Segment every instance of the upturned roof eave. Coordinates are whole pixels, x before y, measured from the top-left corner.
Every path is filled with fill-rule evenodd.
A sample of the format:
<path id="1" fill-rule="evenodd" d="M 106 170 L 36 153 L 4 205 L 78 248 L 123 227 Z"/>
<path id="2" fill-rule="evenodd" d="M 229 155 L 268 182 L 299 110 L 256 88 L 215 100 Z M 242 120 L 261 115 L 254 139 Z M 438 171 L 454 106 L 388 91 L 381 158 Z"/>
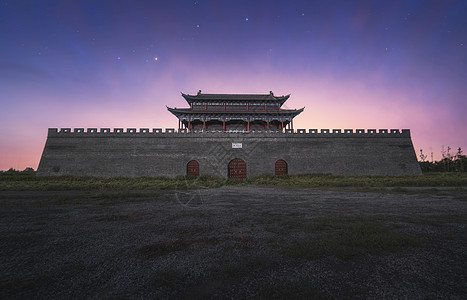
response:
<path id="1" fill-rule="evenodd" d="M 184 114 L 261 114 L 268 115 L 275 114 L 288 115 L 292 115 L 296 116 L 302 112 L 303 112 L 304 108 L 299 109 L 295 110 L 290 110 L 268 111 L 227 111 L 223 110 L 215 111 L 202 110 L 198 111 L 196 110 L 192 110 L 188 108 L 184 108 L 180 109 L 167 107 L 167 108 L 171 113 L 175 115 Z"/>
<path id="2" fill-rule="evenodd" d="M 283 96 L 275 96 L 272 94 L 204 94 L 192 95 L 181 93 L 184 99 L 190 104 L 194 102 L 200 101 L 223 102 L 240 102 L 238 101 L 247 102 L 276 102 L 282 105 L 290 96 L 290 94 Z"/>

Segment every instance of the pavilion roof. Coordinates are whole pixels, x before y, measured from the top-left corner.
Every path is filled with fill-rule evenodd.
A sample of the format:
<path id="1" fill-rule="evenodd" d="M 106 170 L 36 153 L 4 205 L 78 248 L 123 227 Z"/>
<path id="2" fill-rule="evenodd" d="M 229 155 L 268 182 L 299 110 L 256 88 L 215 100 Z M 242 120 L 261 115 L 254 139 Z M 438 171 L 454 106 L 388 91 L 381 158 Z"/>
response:
<path id="1" fill-rule="evenodd" d="M 192 110 L 188 108 L 173 108 L 167 107 L 168 110 L 175 115 L 186 114 L 191 114 L 200 115 L 207 114 L 214 115 L 212 114 L 232 115 L 236 114 L 247 115 L 290 115 L 295 116 L 303 112 L 304 108 L 298 109 L 282 109 L 274 111 L 254 111 L 236 110 L 232 110 L 226 111 L 221 109 L 217 110 Z"/>
<path id="2" fill-rule="evenodd" d="M 244 102 L 275 102 L 281 105 L 290 97 L 290 95 L 280 96 L 275 96 L 271 90 L 269 94 L 207 94 L 201 93 L 201 89 L 196 95 L 190 95 L 181 93 L 182 95 L 188 103 L 204 101 L 217 102 L 231 102 L 235 101 Z"/>

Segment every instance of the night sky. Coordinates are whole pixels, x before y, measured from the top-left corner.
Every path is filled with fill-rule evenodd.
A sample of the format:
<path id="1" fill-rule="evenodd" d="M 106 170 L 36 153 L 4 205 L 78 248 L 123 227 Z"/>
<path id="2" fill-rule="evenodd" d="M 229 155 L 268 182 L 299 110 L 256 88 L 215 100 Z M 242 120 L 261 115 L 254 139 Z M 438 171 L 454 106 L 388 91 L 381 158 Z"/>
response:
<path id="1" fill-rule="evenodd" d="M 208 93 L 268 93 L 272 91 L 277 95 L 292 94 L 284 108 L 306 108 L 294 121 L 294 128 L 410 129 L 417 154 L 421 147 L 428 154 L 431 146 L 436 160 L 440 158 L 441 147 L 467 147 L 467 1 L 202 1 L 59 1 L 0 1 L 0 170 L 37 168 L 49 127 L 134 127 L 139 128 L 178 127 L 177 119 L 167 111 L 165 106 L 188 107 L 180 93 L 196 94 L 198 90 Z"/>

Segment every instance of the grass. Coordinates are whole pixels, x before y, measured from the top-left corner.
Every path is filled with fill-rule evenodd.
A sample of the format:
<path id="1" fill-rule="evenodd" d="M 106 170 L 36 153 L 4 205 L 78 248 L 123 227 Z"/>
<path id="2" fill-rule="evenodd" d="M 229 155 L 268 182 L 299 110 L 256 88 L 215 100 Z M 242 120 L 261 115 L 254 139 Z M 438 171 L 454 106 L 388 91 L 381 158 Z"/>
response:
<path id="1" fill-rule="evenodd" d="M 181 240 L 173 240 L 175 241 L 170 241 L 146 245 L 139 247 L 135 251 L 138 257 L 146 259 L 151 259 L 167 255 L 174 252 L 178 251 L 183 250 L 189 246 L 189 243 Z"/>
<path id="2" fill-rule="evenodd" d="M 268 270 L 275 269 L 278 264 L 279 264 L 277 260 L 266 257 L 255 256 L 251 257 L 247 257 L 245 258 L 227 262 L 221 262 L 214 268 L 211 271 L 214 276 L 226 280 L 237 280 L 242 278 L 248 275 L 261 272 L 262 273 Z"/>
<path id="3" fill-rule="evenodd" d="M 161 270 L 154 274 L 151 279 L 150 282 L 151 287 L 156 288 L 167 287 L 172 289 L 175 288 L 178 282 L 182 281 L 183 277 L 180 273 L 174 270 Z"/>
<path id="4" fill-rule="evenodd" d="M 319 290 L 311 286 L 313 282 L 306 280 L 301 279 L 297 281 L 287 280 L 280 282 L 276 284 L 266 284 L 261 287 L 258 291 L 257 297 L 260 299 L 326 299 L 334 299 L 324 291 Z"/>
<path id="5" fill-rule="evenodd" d="M 162 195 L 167 192 L 144 190 L 101 190 L 74 193 L 58 192 L 42 193 L 42 205 L 24 210 L 25 204 L 15 198 L 8 202 L 17 204 L 10 211 L 22 216 L 11 222 L 12 230 L 4 233 L 3 243 L 19 253 L 40 258 L 36 273 L 42 273 L 42 261 L 48 259 L 57 267 L 51 268 L 45 281 L 35 281 L 15 275 L 0 285 L 1 298 L 32 298 L 36 295 L 49 295 L 56 291 L 55 282 L 64 290 L 72 288 L 83 289 L 83 297 L 90 297 L 102 289 L 107 292 L 108 276 L 115 282 L 125 280 L 129 274 L 138 274 L 131 285 L 110 286 L 124 297 L 141 286 L 157 298 L 205 299 L 218 297 L 233 298 L 239 293 L 244 298 L 274 299 L 278 298 L 323 299 L 352 295 L 356 298 L 376 297 L 372 286 L 368 285 L 367 271 L 379 270 L 378 276 L 385 280 L 383 290 L 389 283 L 399 290 L 398 283 L 411 278 L 419 279 L 401 269 L 393 262 L 428 261 L 427 265 L 415 263 L 413 268 L 423 277 L 435 267 L 424 255 L 439 256 L 449 264 L 449 271 L 440 271 L 441 276 L 451 279 L 462 271 L 451 272 L 461 262 L 463 237 L 466 221 L 463 210 L 446 209 L 417 211 L 418 207 L 425 205 L 422 199 L 416 207 L 409 206 L 399 214 L 377 208 L 372 212 L 364 209 L 361 213 L 354 209 L 371 205 L 372 195 L 367 196 L 368 202 L 337 201 L 325 191 L 326 199 L 315 199 L 324 205 L 297 207 L 288 205 L 287 201 L 275 201 L 273 193 L 257 198 L 267 200 L 262 206 L 250 207 L 249 197 L 256 197 L 256 191 L 239 199 L 230 189 L 209 204 L 198 209 L 188 209 L 171 199 L 171 205 L 153 205 L 148 212 L 147 205 L 126 206 L 133 198 L 150 203 L 154 195 Z M 108 230 L 109 241 L 115 246 L 101 248 L 93 242 L 102 236 L 102 229 Z M 304 196 L 292 189 L 285 199 L 295 200 Z M 97 254 L 94 260 L 80 259 L 79 253 Z M 106 210 L 101 207 L 101 202 L 121 204 Z M 424 281 L 414 285 L 419 291 L 430 287 Z M 36 201 L 39 193 L 20 193 Z M 457 296 L 448 286 L 442 295 Z M 394 200 L 387 206 L 397 205 L 398 195 L 387 197 Z M 359 286 L 352 279 L 361 275 L 364 280 Z M 94 286 L 82 281 L 86 276 L 96 282 Z M 122 228 L 129 228 L 133 234 L 119 234 Z M 59 208 L 60 201 L 77 204 Z M 396 187 L 397 192 L 407 193 L 410 189 Z M 54 245 L 53 254 L 43 245 Z M 31 264 L 24 263 L 20 269 L 28 270 Z M 154 232 L 154 224 L 164 224 Z M 435 282 L 436 273 L 427 282 Z M 23 294 L 25 290 L 32 290 L 33 294 Z M 40 278 L 32 272 L 30 278 Z M 83 225 L 82 230 L 72 230 Z M 226 207 L 225 200 L 232 204 Z M 435 193 L 444 191 L 436 188 Z M 64 230 L 54 230 L 58 226 Z"/>
<path id="6" fill-rule="evenodd" d="M 0 235 L 0 241 L 3 242 L 23 243 L 32 242 L 37 240 L 37 238 L 38 237 L 29 235 L 22 233 L 16 233 L 18 234 L 14 234 L 4 235 L 3 233 L 1 237 Z"/>
<path id="7" fill-rule="evenodd" d="M 288 257 L 292 258 L 313 260 L 328 256 L 334 256 L 341 259 L 352 259 L 359 256 L 367 254 L 382 255 L 401 251 L 410 247 L 418 247 L 423 246 L 423 241 L 415 236 L 394 232 L 390 228 L 368 218 L 337 218 L 317 219 L 304 227 L 305 237 L 296 239 L 293 243 L 284 247 L 282 253 Z"/>
<path id="8" fill-rule="evenodd" d="M 130 222 L 135 222 L 139 220 L 139 217 L 135 215 L 105 215 L 97 218 L 97 221 L 106 222 Z"/>
<path id="9" fill-rule="evenodd" d="M 422 176 L 348 176 L 325 174 L 314 174 L 275 176 L 266 174 L 243 180 L 222 178 L 209 175 L 204 175 L 199 177 L 179 176 L 174 178 L 160 177 L 146 177 L 132 178 L 118 177 L 112 178 L 69 176 L 56 176 L 46 177 L 36 176 L 35 173 L 19 174 L 4 172 L 0 174 L 0 190 L 41 190 L 45 191 L 56 190 L 110 190 L 125 191 L 127 196 L 123 192 L 114 197 L 132 197 L 139 196 L 134 193 L 128 193 L 129 190 L 178 190 L 212 188 L 223 186 L 263 185 L 270 186 L 295 187 L 310 187 L 314 188 L 345 187 L 367 189 L 394 187 L 393 192 L 407 192 L 406 187 L 467 187 L 467 173 L 428 173 Z M 437 190 L 427 191 L 436 192 Z"/>
<path id="10" fill-rule="evenodd" d="M 467 173 L 428 173 L 422 176 L 349 176 L 326 174 L 307 174 L 299 175 L 279 176 L 264 175 L 255 177 L 250 180 L 252 184 L 267 185 L 275 185 L 287 187 L 376 187 L 423 187 L 446 186 L 467 186 Z"/>
<path id="11" fill-rule="evenodd" d="M 28 299 L 35 298 L 36 293 L 46 282 L 50 280 L 49 276 L 44 275 L 40 275 L 33 278 L 11 278 L 5 279 L 0 281 L 0 298 L 5 299 Z"/>

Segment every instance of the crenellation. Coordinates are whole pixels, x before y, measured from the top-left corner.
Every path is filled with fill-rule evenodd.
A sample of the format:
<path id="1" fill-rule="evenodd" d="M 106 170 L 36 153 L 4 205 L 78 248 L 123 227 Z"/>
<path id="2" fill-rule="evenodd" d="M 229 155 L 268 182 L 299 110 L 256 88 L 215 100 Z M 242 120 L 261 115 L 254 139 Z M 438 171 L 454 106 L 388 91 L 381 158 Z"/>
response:
<path id="1" fill-rule="evenodd" d="M 48 131 L 48 135 L 50 135 L 57 134 L 58 132 L 58 128 L 49 128 Z"/>
<path id="2" fill-rule="evenodd" d="M 167 128 L 152 128 L 154 129 L 146 128 L 97 128 L 48 128 L 48 135 L 56 135 L 65 134 L 71 137 L 75 134 L 80 137 L 87 134 L 98 135 L 119 134 L 166 134 L 164 133 L 173 134 L 228 134 L 232 133 L 251 134 L 301 134 L 324 135 L 350 135 L 369 134 L 378 136 L 383 135 L 410 134 L 410 129 L 366 129 L 307 129 L 287 129 L 283 131 L 277 130 L 253 130 L 249 131 L 243 130 L 231 130 L 227 131 L 217 130 L 194 130 L 190 132 L 185 128 L 181 129 Z"/>
<path id="3" fill-rule="evenodd" d="M 230 132 L 218 131 L 200 131 L 187 133 L 182 130 L 174 131 L 170 128 L 158 132 L 142 130 L 114 128 L 112 132 L 104 132 L 95 128 L 82 133 L 63 133 L 55 128 L 50 128 L 48 138 L 38 170 L 38 175 L 54 176 L 59 175 L 101 176 L 105 177 L 120 176 L 134 177 L 143 176 L 170 176 L 185 175 L 187 171 L 187 163 L 192 160 L 197 160 L 200 165 L 200 175 L 209 174 L 227 177 L 227 165 L 240 154 L 247 164 L 248 177 L 266 173 L 273 174 L 275 162 L 279 159 L 286 161 L 289 167 L 288 174 L 325 173 L 349 175 L 419 175 L 420 172 L 408 129 L 403 129 L 401 134 L 390 134 L 382 133 L 366 134 L 362 128 L 357 134 L 348 129 L 342 129 L 340 134 L 328 129 L 317 130 L 308 130 L 309 134 L 303 129 L 291 130 L 286 133 L 279 131 L 262 131 L 248 132 L 239 130 Z M 211 160 L 214 151 L 222 151 L 222 160 Z M 242 143 L 242 148 L 232 148 L 232 143 Z M 361 161 L 368 162 L 362 165 Z"/>
<path id="4" fill-rule="evenodd" d="M 178 130 L 171 128 L 74 128 L 49 128 L 47 140 L 38 169 L 38 175 L 67 175 L 112 177 L 117 176 L 135 177 L 144 176 L 210 175 L 244 178 L 267 173 L 272 175 L 323 173 L 350 175 L 420 175 L 421 173 L 408 129 L 355 129 L 307 129 L 293 129 L 293 119 L 305 109 L 281 109 L 282 105 L 290 96 L 259 95 L 235 94 L 199 94 L 195 96 L 182 94 L 191 107 L 182 109 L 166 108 L 178 118 Z"/>
<path id="5" fill-rule="evenodd" d="M 226 134 L 231 133 L 254 134 L 297 134 L 328 135 L 351 135 L 355 136 L 356 134 L 387 135 L 394 135 L 398 134 L 405 135 L 410 135 L 410 129 L 404 129 L 401 130 L 397 129 L 354 129 L 308 129 L 308 133 L 306 129 L 285 129 L 284 131 L 276 130 L 253 130 L 249 131 L 243 130 L 231 130 L 227 131 L 217 130 L 194 130 L 190 132 L 187 128 L 181 128 L 177 130 L 173 128 L 153 128 L 152 130 L 149 128 L 126 128 L 126 132 L 124 128 L 74 128 L 60 128 L 60 131 L 56 128 L 48 128 L 48 135 L 65 134 L 72 137 L 75 133 L 82 137 L 85 134 L 146 134 L 212 134 Z"/>

